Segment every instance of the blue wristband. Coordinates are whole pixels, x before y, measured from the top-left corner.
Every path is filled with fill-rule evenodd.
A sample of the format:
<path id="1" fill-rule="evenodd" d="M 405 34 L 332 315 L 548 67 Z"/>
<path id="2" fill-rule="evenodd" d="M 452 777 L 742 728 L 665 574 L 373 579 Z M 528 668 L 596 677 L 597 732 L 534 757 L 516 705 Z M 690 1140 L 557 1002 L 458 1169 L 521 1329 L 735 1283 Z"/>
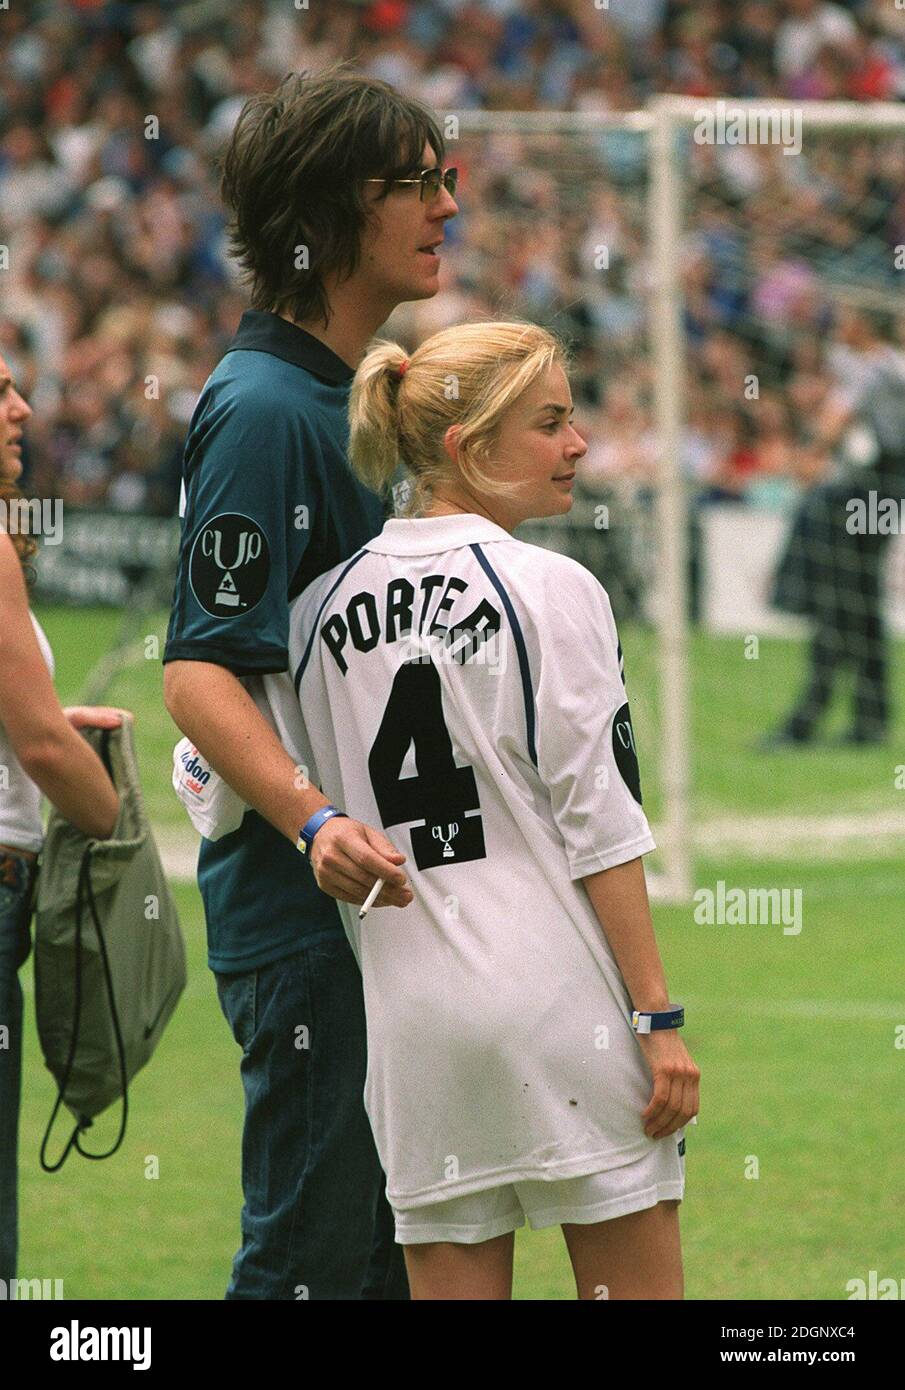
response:
<path id="1" fill-rule="evenodd" d="M 315 812 L 300 830 L 296 847 L 304 855 L 308 855 L 315 835 L 327 820 L 337 817 L 346 817 L 347 814 L 330 804 Z"/>
<path id="2" fill-rule="evenodd" d="M 670 1004 L 666 1010 L 650 1012 L 634 1010 L 632 1014 L 632 1028 L 638 1034 L 647 1034 L 653 1031 L 674 1029 L 684 1026 L 684 1007 Z"/>

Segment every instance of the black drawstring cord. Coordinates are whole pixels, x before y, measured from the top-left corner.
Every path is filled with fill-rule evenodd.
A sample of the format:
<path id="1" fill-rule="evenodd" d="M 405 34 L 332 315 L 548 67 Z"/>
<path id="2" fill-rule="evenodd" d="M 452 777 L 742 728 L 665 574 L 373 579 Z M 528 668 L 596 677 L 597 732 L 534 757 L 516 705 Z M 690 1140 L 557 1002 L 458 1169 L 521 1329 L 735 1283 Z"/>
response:
<path id="1" fill-rule="evenodd" d="M 125 1051 L 116 1007 L 107 949 L 98 915 L 91 879 L 90 845 L 84 851 L 80 866 L 76 900 L 75 944 L 75 994 L 72 1036 L 68 1055 L 55 1104 L 41 1145 L 40 1160 L 42 1168 L 48 1172 L 56 1172 L 62 1167 L 74 1146 L 84 1158 L 98 1160 L 112 1156 L 121 1145 L 125 1133 L 128 1111 L 128 1098 Z M 82 995 L 82 924 L 83 904 L 86 897 L 92 916 L 99 944 L 117 1047 L 122 1089 L 122 1109 L 119 1133 L 113 1145 L 106 1153 L 96 1154 L 84 1150 L 79 1143 L 79 1134 L 91 1126 L 93 1120 L 84 1116 L 80 1117 L 61 1156 L 55 1164 L 49 1165 L 45 1158 L 47 1144 L 69 1081 L 77 1047 L 81 1017 Z"/>

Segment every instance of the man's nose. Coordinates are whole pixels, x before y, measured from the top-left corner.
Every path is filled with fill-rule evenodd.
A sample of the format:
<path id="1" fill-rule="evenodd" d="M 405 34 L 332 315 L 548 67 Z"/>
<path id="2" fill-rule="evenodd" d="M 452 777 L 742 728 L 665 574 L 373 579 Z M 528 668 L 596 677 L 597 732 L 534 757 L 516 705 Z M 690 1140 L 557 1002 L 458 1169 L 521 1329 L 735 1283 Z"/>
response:
<path id="1" fill-rule="evenodd" d="M 431 216 L 449 218 L 458 214 L 459 210 L 457 203 L 446 187 L 442 186 L 431 207 Z"/>

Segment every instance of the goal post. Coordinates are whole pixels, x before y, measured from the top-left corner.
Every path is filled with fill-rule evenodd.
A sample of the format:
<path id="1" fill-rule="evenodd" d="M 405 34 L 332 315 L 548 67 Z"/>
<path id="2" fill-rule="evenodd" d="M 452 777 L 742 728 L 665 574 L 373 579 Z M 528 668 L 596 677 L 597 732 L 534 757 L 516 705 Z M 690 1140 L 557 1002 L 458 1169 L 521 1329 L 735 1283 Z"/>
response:
<path id="1" fill-rule="evenodd" d="M 667 104 L 654 103 L 649 138 L 649 258 L 651 269 L 649 317 L 655 388 L 654 396 L 658 460 L 657 515 L 663 543 L 654 612 L 659 641 L 659 664 L 662 696 L 659 752 L 663 790 L 663 883 L 652 887 L 668 900 L 683 902 L 690 897 L 693 871 L 690 793 L 691 741 L 689 649 L 688 530 L 686 490 L 680 464 L 685 389 L 678 248 L 682 230 L 679 176 L 675 154 L 675 122 Z"/>

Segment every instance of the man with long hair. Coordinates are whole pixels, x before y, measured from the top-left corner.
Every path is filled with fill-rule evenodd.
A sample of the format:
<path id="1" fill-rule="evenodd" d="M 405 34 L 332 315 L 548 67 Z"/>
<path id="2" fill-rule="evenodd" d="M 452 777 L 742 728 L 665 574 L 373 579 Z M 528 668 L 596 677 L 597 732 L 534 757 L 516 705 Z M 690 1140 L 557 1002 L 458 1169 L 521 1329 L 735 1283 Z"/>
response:
<path id="1" fill-rule="evenodd" d="M 289 75 L 274 92 L 253 97 L 244 106 L 224 157 L 222 191 L 231 213 L 232 248 L 250 286 L 251 303 L 227 352 L 205 385 L 190 425 L 184 456 L 185 509 L 181 553 L 165 656 L 165 699 L 176 723 L 249 807 L 238 830 L 200 847 L 199 879 L 220 1003 L 244 1055 L 243 1236 L 227 1298 L 406 1298 L 407 1284 L 363 1100 L 366 1054 L 361 980 L 334 899 L 361 904 L 377 878 L 385 880 L 377 905 L 404 907 L 412 900 L 400 855 L 382 833 L 337 812 L 284 750 L 255 700 L 256 681 L 288 666 L 288 603 L 326 570 L 348 558 L 382 528 L 386 502 L 356 480 L 346 464 L 348 390 L 367 343 L 398 303 L 435 295 L 445 222 L 456 213 L 454 171 L 443 170 L 444 138 L 429 111 L 384 84 L 340 67 L 314 77 Z"/>

